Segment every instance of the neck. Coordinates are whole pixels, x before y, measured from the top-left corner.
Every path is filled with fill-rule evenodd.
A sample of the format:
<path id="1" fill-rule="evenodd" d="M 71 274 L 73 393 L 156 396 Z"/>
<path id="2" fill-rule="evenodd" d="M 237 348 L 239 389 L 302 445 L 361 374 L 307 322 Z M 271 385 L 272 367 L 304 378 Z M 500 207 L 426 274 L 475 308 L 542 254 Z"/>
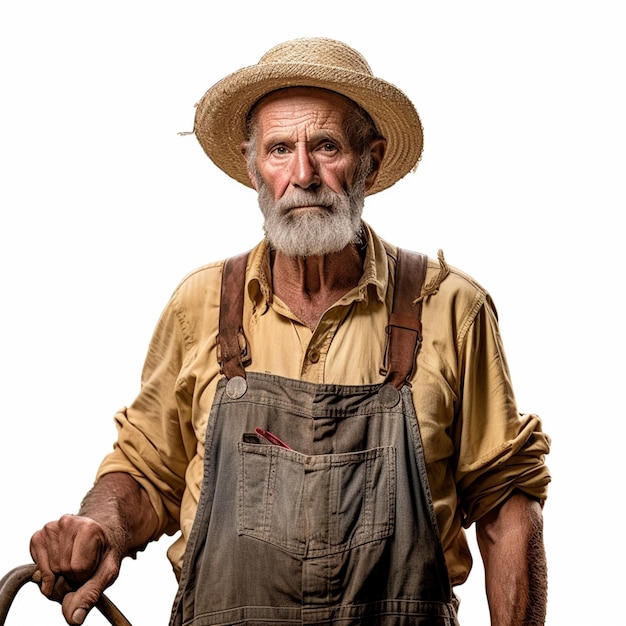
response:
<path id="1" fill-rule="evenodd" d="M 309 328 L 314 329 L 325 311 L 350 290 L 357 285 L 363 271 L 363 261 L 358 246 L 351 244 L 339 252 L 321 256 L 299 257 L 287 256 L 278 252 L 274 254 L 272 270 L 273 290 Z"/>

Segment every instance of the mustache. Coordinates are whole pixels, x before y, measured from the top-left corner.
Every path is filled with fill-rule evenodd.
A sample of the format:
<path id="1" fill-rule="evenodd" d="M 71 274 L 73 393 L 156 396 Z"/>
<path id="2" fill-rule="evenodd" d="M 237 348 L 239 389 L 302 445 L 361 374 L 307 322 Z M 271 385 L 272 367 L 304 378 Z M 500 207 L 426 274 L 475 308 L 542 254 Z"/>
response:
<path id="1" fill-rule="evenodd" d="M 283 213 L 293 209 L 310 206 L 317 206 L 331 210 L 336 209 L 344 198 L 346 197 L 327 188 L 321 188 L 313 191 L 298 189 L 293 190 L 289 195 L 273 201 L 274 209 Z"/>

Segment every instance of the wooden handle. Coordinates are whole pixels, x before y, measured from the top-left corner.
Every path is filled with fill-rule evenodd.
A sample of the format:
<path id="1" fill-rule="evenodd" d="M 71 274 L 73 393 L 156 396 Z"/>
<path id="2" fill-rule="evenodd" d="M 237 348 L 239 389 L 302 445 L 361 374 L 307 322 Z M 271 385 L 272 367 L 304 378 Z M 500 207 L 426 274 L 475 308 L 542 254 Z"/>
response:
<path id="1" fill-rule="evenodd" d="M 38 584 L 41 580 L 41 576 L 35 564 L 29 564 L 16 567 L 5 575 L 0 582 L 0 626 L 4 626 L 8 612 L 17 593 L 27 582 L 34 582 Z M 103 594 L 96 604 L 96 607 L 109 622 L 114 626 L 132 626 L 130 623 L 114 604 Z"/>

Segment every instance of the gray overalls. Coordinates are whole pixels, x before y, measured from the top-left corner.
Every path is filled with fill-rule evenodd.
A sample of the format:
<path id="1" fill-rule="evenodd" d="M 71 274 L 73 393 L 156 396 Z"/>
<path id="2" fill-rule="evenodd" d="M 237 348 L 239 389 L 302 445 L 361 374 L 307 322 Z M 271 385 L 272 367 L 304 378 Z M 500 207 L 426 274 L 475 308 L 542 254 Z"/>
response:
<path id="1" fill-rule="evenodd" d="M 350 626 L 457 625 L 455 607 L 437 528 L 417 420 L 407 380 L 415 364 L 421 329 L 421 305 L 411 303 L 419 295 L 425 272 L 425 256 L 403 252 L 399 257 L 393 311 L 388 325 L 387 376 L 384 384 L 353 386 L 319 384 L 245 371 L 248 356 L 242 331 L 245 255 L 228 261 L 224 270 L 220 320 L 220 360 L 225 378 L 219 381 L 206 432 L 204 479 L 198 509 L 189 540 L 170 625 L 175 626 L 300 624 Z"/>

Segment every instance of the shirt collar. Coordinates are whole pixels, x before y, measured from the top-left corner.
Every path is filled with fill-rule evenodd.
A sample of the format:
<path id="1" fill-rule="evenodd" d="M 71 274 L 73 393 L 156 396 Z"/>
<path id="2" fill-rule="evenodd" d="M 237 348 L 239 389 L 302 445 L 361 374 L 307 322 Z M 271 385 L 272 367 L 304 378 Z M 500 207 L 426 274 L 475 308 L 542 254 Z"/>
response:
<path id="1" fill-rule="evenodd" d="M 365 241 L 365 257 L 363 265 L 363 273 L 356 288 L 357 298 L 367 303 L 370 290 L 379 301 L 384 301 L 387 289 L 389 274 L 387 245 L 372 229 L 368 224 L 362 222 L 363 229 L 362 233 Z M 257 310 L 264 312 L 272 303 L 273 298 L 270 261 L 270 249 L 268 243 L 264 240 L 250 251 L 246 281 L 247 291 L 248 296 Z"/>

